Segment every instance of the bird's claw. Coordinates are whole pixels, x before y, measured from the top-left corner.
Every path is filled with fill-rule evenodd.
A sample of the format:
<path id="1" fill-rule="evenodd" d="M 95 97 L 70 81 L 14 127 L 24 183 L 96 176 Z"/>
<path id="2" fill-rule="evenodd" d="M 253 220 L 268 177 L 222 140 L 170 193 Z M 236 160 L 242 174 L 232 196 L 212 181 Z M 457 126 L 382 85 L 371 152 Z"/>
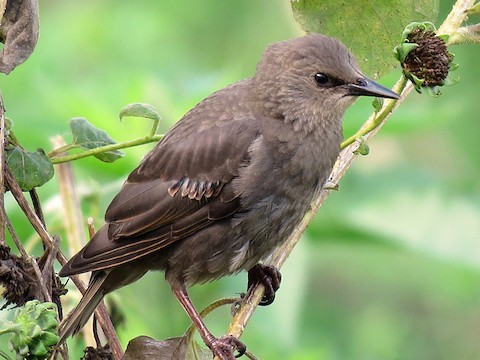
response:
<path id="1" fill-rule="evenodd" d="M 215 338 L 209 345 L 214 355 L 221 360 L 233 360 L 240 357 L 244 355 L 246 351 L 246 345 L 235 337 L 231 335 L 227 335 L 219 338 Z M 237 352 L 236 356 L 234 353 L 235 349 Z"/>
<path id="2" fill-rule="evenodd" d="M 248 296 L 252 289 L 257 283 L 261 283 L 265 288 L 264 296 L 258 305 L 265 306 L 270 305 L 274 300 L 276 291 L 279 289 L 281 281 L 281 273 L 276 267 L 267 265 L 257 264 L 248 271 Z"/>

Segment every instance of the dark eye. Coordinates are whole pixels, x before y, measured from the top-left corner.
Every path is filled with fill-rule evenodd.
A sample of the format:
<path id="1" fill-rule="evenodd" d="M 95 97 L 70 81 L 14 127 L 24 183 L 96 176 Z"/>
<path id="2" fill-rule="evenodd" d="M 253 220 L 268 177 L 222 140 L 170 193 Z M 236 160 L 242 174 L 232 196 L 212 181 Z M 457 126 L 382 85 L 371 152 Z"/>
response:
<path id="1" fill-rule="evenodd" d="M 316 73 L 314 77 L 315 81 L 317 84 L 322 86 L 328 83 L 329 81 L 329 77 L 323 73 Z"/>

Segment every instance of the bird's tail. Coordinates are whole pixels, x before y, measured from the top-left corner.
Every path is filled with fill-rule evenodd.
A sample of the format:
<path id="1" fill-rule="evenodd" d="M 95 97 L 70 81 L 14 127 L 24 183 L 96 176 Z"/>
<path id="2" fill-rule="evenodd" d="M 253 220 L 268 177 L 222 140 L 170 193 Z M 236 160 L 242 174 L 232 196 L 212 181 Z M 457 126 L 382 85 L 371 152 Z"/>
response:
<path id="1" fill-rule="evenodd" d="M 102 287 L 108 275 L 108 271 L 95 271 L 92 275 L 89 285 L 80 302 L 62 321 L 59 326 L 59 335 L 60 339 L 58 344 L 62 344 L 68 337 L 79 332 L 80 330 L 86 323 L 102 299 L 105 294 Z"/>

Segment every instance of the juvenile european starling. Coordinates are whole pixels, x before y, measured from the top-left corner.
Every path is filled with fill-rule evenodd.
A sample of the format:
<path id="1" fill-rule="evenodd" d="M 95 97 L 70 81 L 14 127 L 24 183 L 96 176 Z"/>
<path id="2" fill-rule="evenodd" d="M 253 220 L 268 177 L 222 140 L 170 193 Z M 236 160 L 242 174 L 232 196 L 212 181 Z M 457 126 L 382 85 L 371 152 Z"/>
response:
<path id="1" fill-rule="evenodd" d="M 140 279 L 148 270 L 162 270 L 173 291 L 197 327 L 206 345 L 221 359 L 233 359 L 234 348 L 241 349 L 243 344 L 233 337 L 215 338 L 204 325 L 189 298 L 186 289 L 190 285 L 209 281 L 244 270 L 256 272 L 263 269 L 275 277 L 275 270 L 258 265 L 279 245 L 286 240 L 308 209 L 315 192 L 324 185 L 338 156 L 342 137 L 342 118 L 346 109 L 361 95 L 398 99 L 398 95 L 365 77 L 351 53 L 336 39 L 316 34 L 271 44 L 266 50 L 253 77 L 230 85 L 212 94 L 187 113 L 145 157 L 141 163 L 130 175 L 106 211 L 105 223 L 86 246 L 62 268 L 59 275 L 64 276 L 93 271 L 90 284 L 80 303 L 61 325 L 61 341 L 82 327 L 105 294 Z M 270 285 L 270 293 L 278 287 L 278 279 Z"/>

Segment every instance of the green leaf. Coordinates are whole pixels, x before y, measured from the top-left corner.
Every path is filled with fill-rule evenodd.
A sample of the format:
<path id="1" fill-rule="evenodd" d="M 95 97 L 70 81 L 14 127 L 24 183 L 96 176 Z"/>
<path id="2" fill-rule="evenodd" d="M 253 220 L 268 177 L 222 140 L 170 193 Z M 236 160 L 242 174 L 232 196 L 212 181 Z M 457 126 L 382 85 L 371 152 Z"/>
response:
<path id="1" fill-rule="evenodd" d="M 403 63 L 408 53 L 418 47 L 418 44 L 414 43 L 403 43 L 395 47 L 394 52 L 395 57 L 399 62 Z"/>
<path id="2" fill-rule="evenodd" d="M 395 60 L 391 55 L 391 51 L 398 42 L 405 27 L 413 21 L 435 21 L 438 14 L 439 0 L 354 0 L 346 2 L 341 2 L 334 0 L 291 0 L 293 10 L 295 18 L 306 32 L 316 32 L 335 37 L 342 41 L 355 55 L 363 72 L 372 77 L 377 78 L 394 68 L 397 64 Z"/>
<path id="3" fill-rule="evenodd" d="M 382 109 L 384 101 L 383 98 L 375 97 L 372 102 L 372 106 L 374 110 L 375 113 L 378 113 Z"/>
<path id="4" fill-rule="evenodd" d="M 140 117 L 150 119 L 154 121 L 159 121 L 161 118 L 160 114 L 157 111 L 153 106 L 149 104 L 139 103 L 133 103 L 126 106 L 120 111 L 119 116 L 121 121 L 125 116 L 136 117 Z"/>
<path id="5" fill-rule="evenodd" d="M 469 15 L 479 15 L 480 13 L 480 2 L 470 8 L 466 10 Z"/>
<path id="6" fill-rule="evenodd" d="M 12 129 L 13 127 L 13 120 L 11 118 L 7 117 L 5 117 L 5 129 L 8 131 Z"/>
<path id="7" fill-rule="evenodd" d="M 363 138 L 361 140 L 360 138 L 360 143 L 358 148 L 354 152 L 354 154 L 359 155 L 363 155 L 365 156 L 369 154 L 369 147 L 368 145 Z"/>
<path id="8" fill-rule="evenodd" d="M 24 191 L 29 191 L 44 184 L 52 178 L 54 174 L 54 169 L 52 164 L 48 157 L 42 149 L 39 149 L 35 152 L 30 152 L 25 150 L 18 146 L 6 149 L 6 160 L 12 172 L 20 187 Z"/>
<path id="9" fill-rule="evenodd" d="M 87 150 L 113 144 L 117 143 L 103 130 L 97 128 L 85 119 L 83 118 L 74 118 L 70 120 L 70 126 L 73 137 L 73 143 Z M 100 160 L 106 162 L 112 162 L 124 156 L 123 152 L 116 150 L 112 150 L 93 155 Z"/>

